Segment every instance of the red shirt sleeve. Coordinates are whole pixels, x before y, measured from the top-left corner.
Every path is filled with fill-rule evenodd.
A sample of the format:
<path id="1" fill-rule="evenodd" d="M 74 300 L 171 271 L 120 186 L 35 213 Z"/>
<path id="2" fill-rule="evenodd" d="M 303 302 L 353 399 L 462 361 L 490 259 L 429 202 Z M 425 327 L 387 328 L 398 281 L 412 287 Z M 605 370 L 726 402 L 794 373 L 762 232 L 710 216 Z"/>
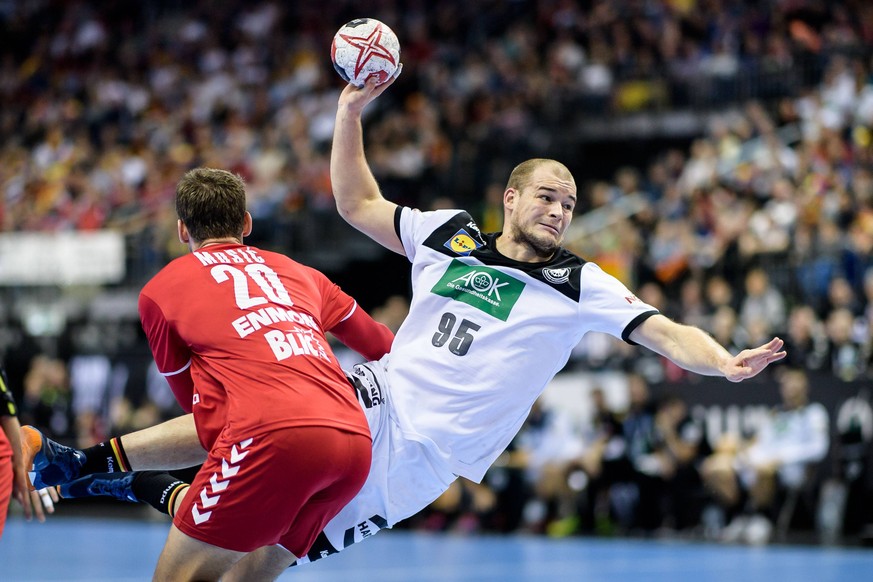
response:
<path id="1" fill-rule="evenodd" d="M 394 337 L 393 332 L 386 326 L 373 320 L 371 316 L 358 306 L 355 300 L 323 274 L 313 269 L 313 275 L 319 286 L 322 299 L 322 323 L 325 330 L 330 332 L 345 345 L 360 354 L 368 360 L 378 360 L 389 351 Z"/>
<path id="2" fill-rule="evenodd" d="M 138 306 L 141 321 L 159 372 L 165 376 L 178 402 L 185 412 L 191 412 L 193 396 L 193 380 L 190 373 L 190 351 L 187 345 L 179 336 L 164 316 L 157 304 L 144 294 L 140 294 Z"/>
<path id="3" fill-rule="evenodd" d="M 360 354 L 368 360 L 377 360 L 389 352 L 393 341 L 394 335 L 388 327 L 376 321 L 366 312 L 356 305 L 350 315 L 329 330 L 346 346 Z"/>

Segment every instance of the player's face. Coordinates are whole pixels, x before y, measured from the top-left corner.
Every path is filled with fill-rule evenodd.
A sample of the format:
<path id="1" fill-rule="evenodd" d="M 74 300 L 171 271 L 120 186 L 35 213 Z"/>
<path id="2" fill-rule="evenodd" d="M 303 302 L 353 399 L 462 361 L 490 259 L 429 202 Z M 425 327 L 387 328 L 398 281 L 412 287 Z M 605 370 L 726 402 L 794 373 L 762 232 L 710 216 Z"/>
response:
<path id="1" fill-rule="evenodd" d="M 780 390 L 783 402 L 788 409 L 800 408 L 807 403 L 807 388 L 804 380 L 788 372 L 782 380 L 780 384 Z"/>
<path id="2" fill-rule="evenodd" d="M 564 234 L 570 223 L 576 202 L 576 187 L 574 181 L 557 177 L 554 169 L 547 165 L 543 165 L 534 172 L 529 183 L 515 194 L 510 223 L 512 230 L 509 234 L 515 241 L 531 248 L 539 257 L 548 258 L 554 254 L 563 241 Z"/>

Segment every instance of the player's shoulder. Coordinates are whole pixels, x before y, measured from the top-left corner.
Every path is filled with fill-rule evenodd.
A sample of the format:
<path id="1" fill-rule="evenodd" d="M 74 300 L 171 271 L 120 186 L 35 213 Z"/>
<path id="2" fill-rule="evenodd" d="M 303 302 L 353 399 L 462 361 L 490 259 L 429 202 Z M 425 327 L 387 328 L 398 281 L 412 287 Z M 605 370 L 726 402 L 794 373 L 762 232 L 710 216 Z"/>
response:
<path id="1" fill-rule="evenodd" d="M 291 284 L 298 287 L 302 286 L 315 285 L 321 287 L 325 285 L 335 285 L 334 281 L 324 273 L 315 267 L 302 263 L 287 255 L 277 252 L 259 249 L 258 251 L 265 260 L 265 264 L 275 271 L 280 278 L 286 278 L 292 282 Z"/>
<path id="2" fill-rule="evenodd" d="M 469 212 L 461 209 L 442 209 L 431 211 L 423 211 L 408 209 L 411 213 L 409 216 L 415 227 L 426 234 L 422 242 L 424 246 L 441 253 L 452 256 L 465 256 L 486 244 L 485 238 L 477 224 Z"/>
<path id="3" fill-rule="evenodd" d="M 141 291 L 141 294 L 147 294 L 156 290 L 173 281 L 179 280 L 185 270 L 188 263 L 193 260 L 193 256 L 189 253 L 172 260 L 163 267 L 146 282 Z"/>

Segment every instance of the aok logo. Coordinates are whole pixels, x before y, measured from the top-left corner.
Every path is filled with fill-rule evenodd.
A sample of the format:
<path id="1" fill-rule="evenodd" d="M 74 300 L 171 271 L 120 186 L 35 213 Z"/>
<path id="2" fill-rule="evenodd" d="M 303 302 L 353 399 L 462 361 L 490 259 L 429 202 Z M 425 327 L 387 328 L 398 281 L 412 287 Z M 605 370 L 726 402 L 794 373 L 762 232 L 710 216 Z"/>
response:
<path id="1" fill-rule="evenodd" d="M 442 277 L 432 289 L 433 293 L 469 304 L 505 322 L 525 286 L 524 283 L 498 270 L 482 266 L 470 266 L 454 259 Z"/>

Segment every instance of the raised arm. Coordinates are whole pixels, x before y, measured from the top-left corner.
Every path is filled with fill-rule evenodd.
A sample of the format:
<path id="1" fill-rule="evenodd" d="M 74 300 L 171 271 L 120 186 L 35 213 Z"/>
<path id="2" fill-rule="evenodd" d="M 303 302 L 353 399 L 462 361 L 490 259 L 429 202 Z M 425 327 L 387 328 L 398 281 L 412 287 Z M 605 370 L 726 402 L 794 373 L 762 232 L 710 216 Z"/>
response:
<path id="1" fill-rule="evenodd" d="M 379 86 L 371 78 L 360 90 L 351 84 L 346 87 L 339 98 L 330 163 L 332 190 L 340 215 L 353 226 L 387 248 L 401 254 L 406 254 L 393 226 L 396 204 L 387 200 L 382 196 L 377 183 L 366 161 L 363 143 L 362 114 L 364 108 L 394 82 L 394 77 Z"/>
<path id="2" fill-rule="evenodd" d="M 645 321 L 630 334 L 631 340 L 669 359 L 682 368 L 702 375 L 713 376 L 721 376 L 733 382 L 738 382 L 757 375 L 771 363 L 783 359 L 787 353 L 782 350 L 784 341 L 776 337 L 766 344 L 757 348 L 744 350 L 734 357 L 707 333 L 696 327 L 679 324 L 662 315 L 655 315 Z"/>

